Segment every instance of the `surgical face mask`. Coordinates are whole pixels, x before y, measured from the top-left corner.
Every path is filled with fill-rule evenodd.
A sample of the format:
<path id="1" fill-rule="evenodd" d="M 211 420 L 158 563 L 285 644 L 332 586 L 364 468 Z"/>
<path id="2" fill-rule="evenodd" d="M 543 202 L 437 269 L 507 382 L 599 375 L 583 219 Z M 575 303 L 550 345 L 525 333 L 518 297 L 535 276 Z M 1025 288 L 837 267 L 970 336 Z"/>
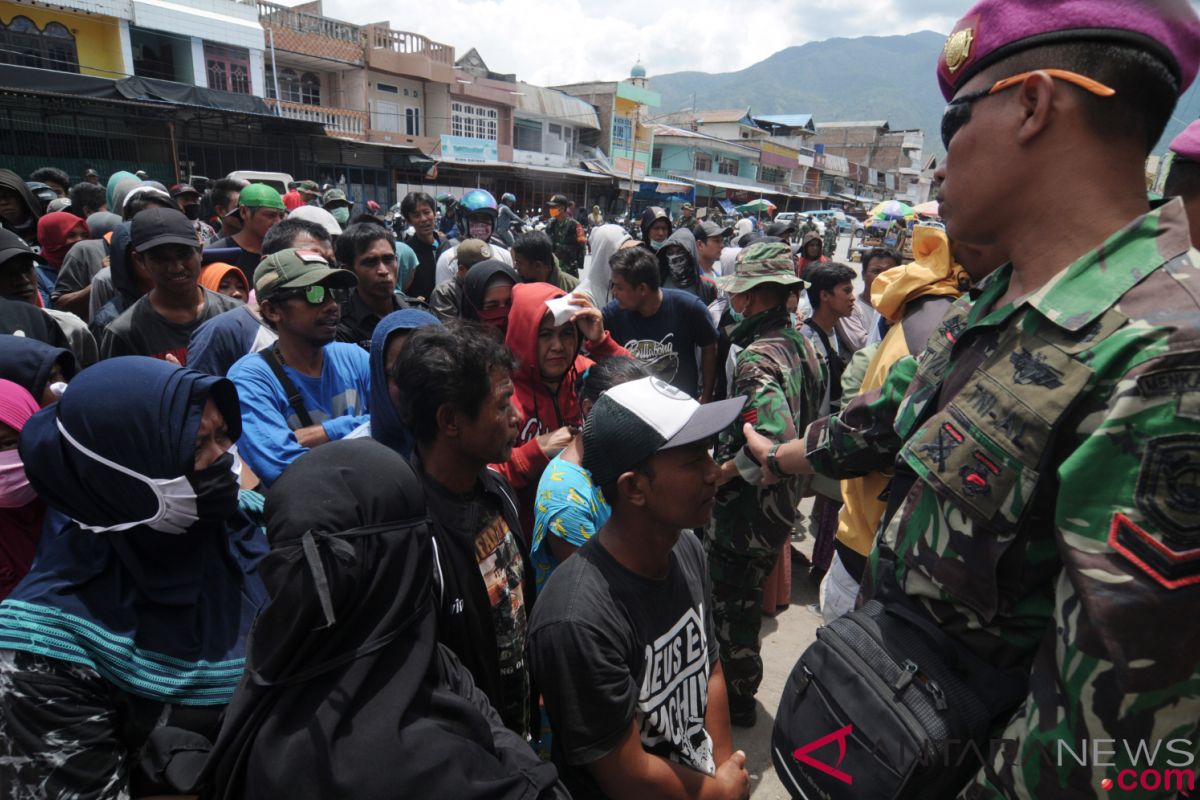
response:
<path id="1" fill-rule="evenodd" d="M 661 242 L 651 239 L 649 242 L 650 246 L 654 251 L 658 251 L 663 246 L 665 242 Z"/>
<path id="2" fill-rule="evenodd" d="M 745 318 L 743 312 L 738 310 L 736 301 L 737 295 L 731 295 L 729 299 L 729 312 L 731 317 L 735 322 L 740 324 Z"/>
<path id="3" fill-rule="evenodd" d="M 551 207 L 548 212 L 550 217 L 555 218 L 559 217 L 561 213 L 560 209 L 556 207 Z"/>
<path id="4" fill-rule="evenodd" d="M 487 242 L 492 234 L 492 227 L 490 223 L 485 223 L 471 222 L 468 227 L 471 238 L 477 239 Z"/>
<path id="5" fill-rule="evenodd" d="M 9 450 L 0 451 L 0 508 L 18 508 L 27 505 L 37 497 L 36 492 L 29 482 L 17 449 L 13 448 Z"/>
<path id="6" fill-rule="evenodd" d="M 50 384 L 48 388 L 52 395 L 57 398 L 61 398 L 67 389 L 67 383 L 61 381 Z"/>
<path id="7" fill-rule="evenodd" d="M 188 204 L 183 206 L 182 211 L 189 220 L 197 220 L 199 217 L 199 210 L 200 212 L 199 204 Z"/>
<path id="8" fill-rule="evenodd" d="M 60 420 L 56 423 L 60 433 L 68 443 L 83 455 L 117 472 L 139 481 L 152 491 L 158 503 L 158 508 L 148 518 L 104 526 L 95 526 L 76 520 L 82 529 L 97 532 L 119 532 L 143 525 L 157 531 L 170 534 L 184 534 L 201 521 L 215 522 L 227 519 L 235 513 L 238 507 L 239 476 L 240 470 L 239 462 L 234 453 L 226 451 L 207 468 L 173 478 L 152 478 L 116 463 L 85 447 L 68 432 Z"/>
<path id="9" fill-rule="evenodd" d="M 350 208 L 343 206 L 329 210 L 333 217 L 339 224 L 344 225 L 348 222 L 350 214 Z"/>

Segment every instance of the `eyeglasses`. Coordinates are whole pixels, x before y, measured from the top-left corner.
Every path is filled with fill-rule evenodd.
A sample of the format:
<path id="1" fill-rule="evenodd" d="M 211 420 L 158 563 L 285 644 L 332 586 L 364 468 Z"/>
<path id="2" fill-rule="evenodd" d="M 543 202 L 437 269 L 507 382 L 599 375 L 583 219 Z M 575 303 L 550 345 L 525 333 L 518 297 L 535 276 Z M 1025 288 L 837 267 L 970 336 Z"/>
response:
<path id="1" fill-rule="evenodd" d="M 947 150 L 955 134 L 969 121 L 971 114 L 971 107 L 976 101 L 1017 85 L 1036 72 L 1043 72 L 1052 78 L 1066 81 L 1100 97 L 1110 97 L 1116 94 L 1115 90 L 1088 77 L 1069 71 L 1057 69 L 1045 69 L 1024 72 L 998 81 L 988 87 L 963 94 L 951 100 L 944 110 L 941 126 L 941 136 L 943 145 Z"/>
<path id="2" fill-rule="evenodd" d="M 333 296 L 327 287 L 317 284 L 303 288 L 282 292 L 276 295 L 279 299 L 284 300 L 296 298 L 302 298 L 308 303 L 312 305 L 319 305 L 324 303 L 328 297 Z"/>

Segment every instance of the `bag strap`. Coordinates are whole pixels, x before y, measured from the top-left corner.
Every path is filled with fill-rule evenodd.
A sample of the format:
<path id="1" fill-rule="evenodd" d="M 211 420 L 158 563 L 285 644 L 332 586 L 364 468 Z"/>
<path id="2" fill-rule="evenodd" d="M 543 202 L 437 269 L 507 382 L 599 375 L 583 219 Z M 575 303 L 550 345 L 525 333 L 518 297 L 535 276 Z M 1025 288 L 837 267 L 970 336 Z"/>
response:
<path id="1" fill-rule="evenodd" d="M 285 392 L 289 405 L 296 413 L 302 427 L 309 427 L 315 424 L 304 404 L 303 397 L 295 384 L 286 374 L 273 346 L 260 351 L 260 355 L 267 364 Z"/>

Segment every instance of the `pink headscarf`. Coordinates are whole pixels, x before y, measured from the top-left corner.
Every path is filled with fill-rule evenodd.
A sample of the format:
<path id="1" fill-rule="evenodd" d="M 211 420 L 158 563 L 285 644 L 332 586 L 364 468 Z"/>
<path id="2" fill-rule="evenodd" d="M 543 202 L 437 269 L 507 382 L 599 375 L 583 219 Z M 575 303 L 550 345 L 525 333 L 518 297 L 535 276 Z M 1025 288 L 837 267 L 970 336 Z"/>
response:
<path id="1" fill-rule="evenodd" d="M 83 227 L 86 239 L 88 234 L 86 221 L 72 213 L 59 211 L 46 214 L 38 220 L 37 236 L 42 258 L 52 267 L 56 269 L 60 268 L 70 248 L 65 243 L 66 237 L 79 226 Z"/>
<path id="2" fill-rule="evenodd" d="M 0 379 L 0 422 L 20 432 L 30 417 L 41 408 L 27 389 L 11 381 Z"/>

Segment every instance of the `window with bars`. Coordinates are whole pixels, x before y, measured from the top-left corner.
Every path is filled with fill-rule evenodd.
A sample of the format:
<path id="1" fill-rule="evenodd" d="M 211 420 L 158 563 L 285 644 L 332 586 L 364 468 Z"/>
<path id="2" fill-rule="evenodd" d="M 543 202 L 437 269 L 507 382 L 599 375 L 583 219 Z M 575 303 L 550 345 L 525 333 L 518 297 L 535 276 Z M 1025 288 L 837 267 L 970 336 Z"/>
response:
<path id="1" fill-rule="evenodd" d="M 498 140 L 498 113 L 496 109 L 464 103 L 455 102 L 451 105 L 452 119 L 452 135 L 472 138 L 485 139 L 494 141 Z"/>
<path id="2" fill-rule="evenodd" d="M 712 156 L 704 153 L 696 153 L 694 157 L 694 170 L 701 172 L 712 172 L 713 168 Z"/>
<path id="3" fill-rule="evenodd" d="M 0 63 L 78 73 L 79 67 L 76 38 L 65 26 L 57 22 L 47 23 L 44 29 L 39 30 L 35 23 L 26 16 L 16 16 L 7 24 L 0 22 Z"/>
<path id="4" fill-rule="evenodd" d="M 249 51 L 245 49 L 204 43 L 204 53 L 208 88 L 243 94 L 251 94 Z"/>
<path id="5" fill-rule="evenodd" d="M 739 164 L 736 159 L 720 158 L 718 161 L 718 174 L 737 176 L 739 173 Z"/>

